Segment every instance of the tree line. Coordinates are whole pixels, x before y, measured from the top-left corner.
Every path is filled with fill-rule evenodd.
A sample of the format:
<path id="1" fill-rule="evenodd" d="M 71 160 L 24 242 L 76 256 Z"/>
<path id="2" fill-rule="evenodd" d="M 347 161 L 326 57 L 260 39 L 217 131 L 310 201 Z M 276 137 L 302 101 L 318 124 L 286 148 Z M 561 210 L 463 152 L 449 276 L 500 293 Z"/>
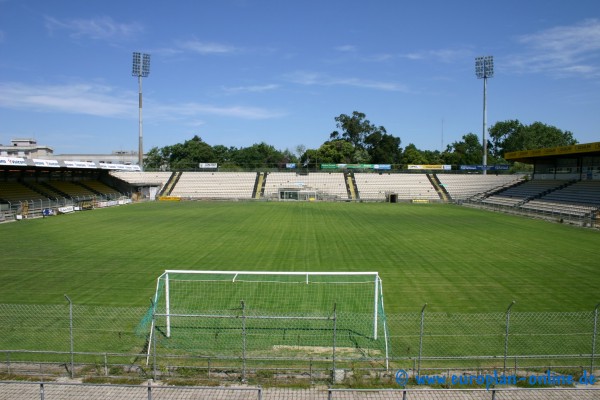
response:
<path id="1" fill-rule="evenodd" d="M 198 168 L 199 163 L 216 163 L 221 170 L 261 169 L 266 168 L 285 168 L 286 164 L 295 163 L 299 168 L 318 169 L 319 164 L 328 163 L 363 164 L 391 164 L 393 169 L 402 169 L 411 164 L 480 165 L 482 161 L 483 147 L 477 134 L 469 133 L 463 135 L 462 139 L 448 145 L 445 150 L 421 150 L 411 143 L 402 148 L 400 137 L 389 134 L 383 126 L 378 126 L 370 122 L 364 113 L 355 111 L 350 115 L 342 114 L 336 117 L 336 130 L 330 133 L 328 139 L 318 149 L 308 149 L 303 145 L 297 145 L 293 150 L 278 150 L 273 146 L 263 142 L 247 147 L 227 147 L 223 145 L 208 145 L 197 135 L 183 143 L 150 149 L 145 156 L 144 163 L 145 170 L 192 170 Z M 500 164 L 511 164 L 502 157 L 508 152 L 577 144 L 572 133 L 538 122 L 526 126 L 517 120 L 509 120 L 496 123 L 489 128 L 488 157 L 487 165 Z"/>

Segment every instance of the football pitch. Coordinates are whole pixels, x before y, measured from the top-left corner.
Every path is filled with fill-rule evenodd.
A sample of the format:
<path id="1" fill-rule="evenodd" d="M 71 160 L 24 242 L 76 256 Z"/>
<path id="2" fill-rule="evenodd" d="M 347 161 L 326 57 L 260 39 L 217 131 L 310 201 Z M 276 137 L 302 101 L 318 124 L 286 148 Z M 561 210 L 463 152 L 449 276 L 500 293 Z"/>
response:
<path id="1" fill-rule="evenodd" d="M 377 271 L 382 278 L 386 313 L 418 312 L 426 302 L 428 310 L 453 313 L 502 312 L 515 299 L 515 311 L 589 311 L 600 301 L 600 232 L 559 224 L 450 205 L 419 204 L 291 202 L 156 202 L 131 205 L 0 225 L 0 303 L 31 304 L 65 304 L 65 293 L 78 305 L 148 306 L 155 290 L 157 277 L 167 269 L 282 271 Z"/>

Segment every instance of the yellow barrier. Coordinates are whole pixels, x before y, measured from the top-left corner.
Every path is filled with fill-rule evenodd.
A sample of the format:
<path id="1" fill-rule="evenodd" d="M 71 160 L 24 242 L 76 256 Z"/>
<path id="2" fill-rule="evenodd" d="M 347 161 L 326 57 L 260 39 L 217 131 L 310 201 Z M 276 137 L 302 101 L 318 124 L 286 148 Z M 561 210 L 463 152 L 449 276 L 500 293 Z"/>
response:
<path id="1" fill-rule="evenodd" d="M 181 199 L 180 197 L 172 196 L 161 196 L 163 197 L 159 197 L 159 201 L 181 201 Z"/>

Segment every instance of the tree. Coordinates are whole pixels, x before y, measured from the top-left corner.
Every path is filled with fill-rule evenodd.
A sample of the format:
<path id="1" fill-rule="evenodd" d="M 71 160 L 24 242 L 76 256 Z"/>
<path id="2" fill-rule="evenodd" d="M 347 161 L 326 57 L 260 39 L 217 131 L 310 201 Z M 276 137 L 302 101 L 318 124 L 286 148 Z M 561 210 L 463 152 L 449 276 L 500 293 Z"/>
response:
<path id="1" fill-rule="evenodd" d="M 196 168 L 199 162 L 212 162 L 214 159 L 214 155 L 212 147 L 203 141 L 199 136 L 195 135 L 191 140 L 187 140 L 182 144 L 176 144 L 165 148 L 169 150 L 169 164 L 172 169 L 185 169 Z"/>
<path id="2" fill-rule="evenodd" d="M 427 165 L 428 164 L 446 164 L 442 155 L 439 150 L 424 150 L 420 153 L 425 157 Z"/>
<path id="3" fill-rule="evenodd" d="M 227 147 L 223 145 L 215 145 L 213 147 L 214 161 L 219 164 L 224 164 L 228 162 L 232 159 L 234 155 L 237 150 L 235 147 Z"/>
<path id="4" fill-rule="evenodd" d="M 350 163 L 354 162 L 355 149 L 353 145 L 347 141 L 340 139 L 329 141 L 320 146 L 315 155 L 320 163 Z"/>
<path id="5" fill-rule="evenodd" d="M 540 122 L 535 122 L 528 126 L 523 124 L 517 120 L 509 120 L 496 123 L 489 129 L 490 143 L 490 151 L 492 155 L 499 158 L 508 152 L 572 145 L 577 143 L 570 131 L 563 131 L 555 127 L 544 124 Z"/>
<path id="6" fill-rule="evenodd" d="M 295 155 L 296 155 L 298 160 L 300 160 L 304 155 L 306 151 L 306 146 L 302 144 L 300 144 L 295 146 Z"/>
<path id="7" fill-rule="evenodd" d="M 427 162 L 426 158 L 420 150 L 416 148 L 415 144 L 410 143 L 404 150 L 402 156 L 402 163 L 406 165 L 412 164 L 417 165 L 426 164 Z"/>
<path id="8" fill-rule="evenodd" d="M 165 157 L 163 150 L 164 148 L 159 149 L 158 147 L 152 147 L 146 154 L 144 158 L 144 170 L 160 170 L 168 168 L 168 157 Z"/>
<path id="9" fill-rule="evenodd" d="M 302 163 L 302 167 L 308 168 L 309 167 L 313 165 L 316 167 L 319 161 L 319 157 L 318 159 L 319 154 L 318 149 L 307 149 L 300 158 L 300 162 Z"/>
<path id="10" fill-rule="evenodd" d="M 402 156 L 402 151 L 400 147 L 401 139 L 393 136 L 381 131 L 376 131 L 366 136 L 365 141 L 366 149 L 368 153 L 371 163 L 382 164 L 399 164 Z"/>
<path id="11" fill-rule="evenodd" d="M 350 142 L 356 149 L 365 149 L 365 139 L 370 135 L 376 132 L 383 134 L 387 132 L 383 126 L 376 127 L 368 120 L 365 119 L 366 115 L 360 112 L 354 111 L 351 116 L 342 114 L 335 118 L 337 128 L 342 130 L 343 132 L 335 131 L 330 134 L 330 139 L 335 140 L 341 139 Z"/>
<path id="12" fill-rule="evenodd" d="M 461 138 L 464 140 L 455 142 L 449 145 L 446 152 L 448 153 L 447 160 L 450 165 L 482 165 L 483 148 L 479 140 L 478 136 L 472 133 L 468 133 Z"/>
<path id="13" fill-rule="evenodd" d="M 517 120 L 508 120 L 504 121 L 498 122 L 489 128 L 489 151 L 491 155 L 498 156 L 502 156 L 505 151 L 503 146 L 507 145 L 512 146 L 506 142 L 511 138 L 516 138 L 523 129 L 523 125 Z"/>
<path id="14" fill-rule="evenodd" d="M 271 145 L 266 144 L 264 141 L 246 148 L 241 148 L 237 150 L 233 158 L 233 160 L 236 164 L 245 168 L 249 168 L 253 169 L 260 168 L 267 166 L 271 167 L 275 165 L 278 165 L 285 159 L 283 153 L 277 150 Z"/>

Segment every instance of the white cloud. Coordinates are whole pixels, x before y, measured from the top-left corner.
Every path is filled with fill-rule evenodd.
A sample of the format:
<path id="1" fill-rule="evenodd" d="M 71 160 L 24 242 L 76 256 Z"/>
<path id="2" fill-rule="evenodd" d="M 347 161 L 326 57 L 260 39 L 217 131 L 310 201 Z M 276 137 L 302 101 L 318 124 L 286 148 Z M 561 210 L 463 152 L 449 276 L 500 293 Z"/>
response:
<path id="1" fill-rule="evenodd" d="M 0 83 L 0 107 L 11 109 L 23 109 L 41 112 L 58 112 L 116 118 L 127 118 L 137 116 L 138 100 L 137 92 L 120 92 L 111 87 L 92 84 L 42 85 L 29 85 L 18 83 Z M 281 117 L 284 113 L 263 108 L 248 106 L 219 106 L 208 104 L 190 103 L 163 105 L 150 100 L 145 103 L 148 118 L 158 120 L 187 119 L 191 117 L 196 120 L 203 115 L 212 115 L 245 119 L 267 119 Z"/>
<path id="2" fill-rule="evenodd" d="M 464 59 L 473 53 L 467 49 L 438 49 L 436 50 L 425 50 L 409 53 L 402 55 L 402 57 L 412 60 L 416 61 L 423 60 L 431 60 L 449 63 Z"/>
<path id="3" fill-rule="evenodd" d="M 134 96 L 129 99 L 122 95 L 115 93 L 114 89 L 106 86 L 90 84 L 46 85 L 29 85 L 18 83 L 0 83 L 0 106 L 13 109 L 30 109 L 47 112 L 61 112 L 73 114 L 81 114 L 106 117 L 120 117 L 130 114 L 137 103 Z"/>
<path id="4" fill-rule="evenodd" d="M 167 117 L 174 117 L 178 118 L 185 117 L 194 117 L 196 120 L 199 116 L 206 115 L 212 115 L 245 119 L 258 120 L 264 119 L 279 118 L 286 114 L 282 112 L 274 111 L 258 107 L 246 106 L 220 106 L 191 102 L 178 105 L 168 105 L 158 106 L 155 110 L 158 114 Z"/>
<path id="5" fill-rule="evenodd" d="M 338 78 L 324 75 L 313 72 L 301 71 L 297 71 L 288 75 L 287 79 L 295 83 L 303 85 L 339 86 L 350 86 L 378 90 L 387 91 L 410 92 L 407 86 L 400 83 L 360 79 L 352 77 L 348 78 Z"/>
<path id="6" fill-rule="evenodd" d="M 357 50 L 356 46 L 352 45 L 343 45 L 335 47 L 335 50 L 341 52 L 354 52 Z"/>
<path id="7" fill-rule="evenodd" d="M 240 86 L 236 87 L 225 87 L 224 90 L 229 93 L 252 92 L 254 93 L 270 91 L 279 88 L 279 85 L 275 84 L 267 84 L 263 85 Z"/>
<path id="8" fill-rule="evenodd" d="M 369 62 L 382 62 L 390 60 L 395 58 L 394 54 L 382 53 L 381 54 L 377 54 L 365 56 L 361 57 L 362 61 Z"/>
<path id="9" fill-rule="evenodd" d="M 314 85 L 325 84 L 320 74 L 314 72 L 302 71 L 296 71 L 286 75 L 286 79 L 294 83 L 304 85 Z"/>
<path id="10" fill-rule="evenodd" d="M 330 80 L 329 84 L 334 85 L 341 85 L 358 87 L 363 88 L 379 90 L 386 91 L 394 91 L 407 92 L 408 88 L 404 85 L 392 82 L 377 81 L 360 79 L 358 78 L 344 78 L 340 79 L 334 79 Z"/>
<path id="11" fill-rule="evenodd" d="M 67 31 L 72 38 L 89 38 L 97 40 L 117 40 L 128 39 L 144 31 L 143 28 L 138 22 L 128 23 L 120 23 L 115 21 L 109 17 L 101 17 L 90 19 L 83 19 L 61 20 L 46 15 L 46 27 L 50 32 L 59 31 Z"/>
<path id="12" fill-rule="evenodd" d="M 237 53 L 241 51 L 239 48 L 225 44 L 213 42 L 209 42 L 192 39 L 190 40 L 183 40 L 175 41 L 172 46 L 168 47 L 155 48 L 150 51 L 154 54 L 158 54 L 167 57 L 177 56 L 186 53 L 194 53 L 202 55 L 209 55 L 213 54 L 218 55 L 224 55 L 233 53 Z"/>
<path id="13" fill-rule="evenodd" d="M 224 44 L 211 42 L 206 42 L 195 40 L 189 40 L 187 41 L 183 41 L 178 43 L 178 47 L 182 49 L 187 50 L 201 54 L 222 54 L 231 53 L 236 51 L 235 47 Z"/>
<path id="14" fill-rule="evenodd" d="M 577 75 L 588 76 L 600 74 L 598 63 L 600 56 L 600 21 L 596 19 L 590 19 L 571 26 L 561 26 L 552 28 L 532 34 L 520 36 L 517 41 L 526 47 L 524 52 L 511 57 L 506 64 L 520 72 L 531 72 L 535 73 L 546 72 L 556 75 Z"/>
<path id="15" fill-rule="evenodd" d="M 346 60 L 348 57 L 353 60 L 364 62 L 383 62 L 394 58 L 394 55 L 389 53 L 363 54 L 360 52 L 358 47 L 353 45 L 348 44 L 346 45 L 341 45 L 333 48 L 336 52 L 340 53 L 341 60 Z M 341 62 L 336 58 L 334 62 Z"/>

